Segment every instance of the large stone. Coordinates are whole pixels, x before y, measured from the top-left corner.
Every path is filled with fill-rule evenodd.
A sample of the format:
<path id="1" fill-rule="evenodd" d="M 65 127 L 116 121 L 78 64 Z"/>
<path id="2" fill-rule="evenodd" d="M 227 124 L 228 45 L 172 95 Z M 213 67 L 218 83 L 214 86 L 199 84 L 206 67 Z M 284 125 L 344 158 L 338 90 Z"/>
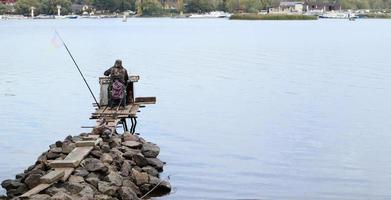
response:
<path id="1" fill-rule="evenodd" d="M 83 168 L 79 168 L 75 170 L 74 173 L 75 176 L 79 176 L 84 177 L 88 175 L 90 173 L 88 171 Z"/>
<path id="2" fill-rule="evenodd" d="M 117 173 L 119 172 L 111 171 L 110 172 L 104 179 L 106 181 L 112 184 L 112 185 L 119 186 L 117 187 L 122 186 L 122 181 L 123 181 L 122 177 Z"/>
<path id="3" fill-rule="evenodd" d="M 121 146 L 122 139 L 120 138 L 113 138 L 111 144 L 110 142 L 110 147 L 113 148 L 115 148 Z"/>
<path id="4" fill-rule="evenodd" d="M 38 174 L 43 175 L 44 174 L 43 167 L 40 163 L 39 165 L 38 165 L 33 169 L 29 172 L 27 173 L 30 174 Z"/>
<path id="5" fill-rule="evenodd" d="M 125 160 L 122 165 L 121 168 L 120 175 L 124 176 L 125 177 L 129 176 L 130 172 L 131 174 L 131 169 L 132 169 L 131 165 L 129 161 Z"/>
<path id="6" fill-rule="evenodd" d="M 47 160 L 46 153 L 44 153 L 40 155 L 37 160 L 36 164 L 40 163 L 47 164 Z"/>
<path id="7" fill-rule="evenodd" d="M 94 190 L 89 186 L 85 186 L 78 194 L 78 197 L 79 195 L 80 199 L 87 200 L 93 200 L 94 198 Z"/>
<path id="8" fill-rule="evenodd" d="M 111 164 L 113 161 L 113 159 L 111 155 L 107 153 L 106 153 L 102 154 L 102 155 L 100 159 L 103 163 L 107 163 Z"/>
<path id="9" fill-rule="evenodd" d="M 103 153 L 99 150 L 94 150 L 89 153 L 96 158 L 99 158 L 97 159 L 101 158 L 102 154 Z"/>
<path id="10" fill-rule="evenodd" d="M 139 140 L 138 136 L 130 134 L 131 133 L 126 133 L 122 135 L 124 136 L 123 137 L 124 141 L 138 141 Z"/>
<path id="11" fill-rule="evenodd" d="M 119 190 L 119 195 L 120 199 L 125 200 L 135 200 L 140 199 L 136 196 L 138 195 L 129 187 L 121 187 Z"/>
<path id="12" fill-rule="evenodd" d="M 47 159 L 52 160 L 53 160 L 60 157 L 60 153 L 57 153 L 50 151 L 46 154 Z"/>
<path id="13" fill-rule="evenodd" d="M 28 189 L 28 188 L 26 184 L 22 184 L 24 185 L 21 185 L 14 189 L 11 189 L 7 190 L 7 195 L 8 197 L 12 197 L 16 196 L 21 195 L 29 190 Z"/>
<path id="14" fill-rule="evenodd" d="M 65 188 L 69 193 L 74 194 L 76 194 L 80 192 L 83 188 L 83 185 L 79 183 L 73 182 L 68 182 L 65 184 Z"/>
<path id="15" fill-rule="evenodd" d="M 132 156 L 133 161 L 135 162 L 137 166 L 142 167 L 146 166 L 147 164 L 148 166 L 148 160 L 141 154 L 136 154 Z"/>
<path id="16" fill-rule="evenodd" d="M 82 163 L 82 167 L 83 165 L 85 169 L 90 172 L 95 172 L 97 171 L 106 172 L 108 168 L 99 160 L 94 158 L 86 158 Z"/>
<path id="17" fill-rule="evenodd" d="M 43 176 L 40 174 L 30 174 L 30 176 L 29 174 L 25 180 L 25 182 L 30 189 L 36 186 L 40 183 L 40 178 Z"/>
<path id="18" fill-rule="evenodd" d="M 85 179 L 86 181 L 87 182 L 97 188 L 98 188 L 98 182 L 100 181 L 99 178 L 93 177 L 89 177 Z"/>
<path id="19" fill-rule="evenodd" d="M 68 180 L 69 182 L 78 183 L 83 183 L 84 181 L 83 177 L 79 176 L 71 175 Z"/>
<path id="20" fill-rule="evenodd" d="M 57 146 L 55 147 L 62 147 L 63 142 L 61 141 L 56 141 L 55 145 Z"/>
<path id="21" fill-rule="evenodd" d="M 160 149 L 157 145 L 150 143 L 146 142 L 148 143 L 144 143 L 141 150 L 143 155 L 146 157 L 151 158 L 155 158 L 159 155 Z"/>
<path id="22" fill-rule="evenodd" d="M 146 158 L 147 161 L 149 165 L 153 166 L 155 168 L 160 172 L 164 171 L 163 170 L 164 162 L 163 163 L 160 159 L 156 158 Z"/>
<path id="23" fill-rule="evenodd" d="M 104 194 L 111 196 L 115 195 L 118 189 L 118 188 L 119 187 L 110 185 L 110 183 L 102 181 L 99 181 L 98 184 L 98 190 Z"/>
<path id="24" fill-rule="evenodd" d="M 104 144 L 103 146 L 102 144 L 101 150 L 102 148 L 102 152 L 107 153 L 111 152 L 110 151 L 110 146 L 108 144 Z"/>
<path id="25" fill-rule="evenodd" d="M 121 150 L 115 149 L 111 149 L 110 152 L 113 156 L 114 157 L 122 157 L 123 153 L 124 152 L 119 151 Z"/>
<path id="26" fill-rule="evenodd" d="M 117 200 L 117 198 L 114 198 L 110 196 L 106 195 L 105 195 L 99 194 L 101 195 L 95 195 L 94 198 L 96 200 Z"/>
<path id="27" fill-rule="evenodd" d="M 19 181 L 8 179 L 6 180 L 4 180 L 1 184 L 2 187 L 7 190 L 14 189 L 15 189 L 25 184 L 19 182 Z"/>
<path id="28" fill-rule="evenodd" d="M 62 187 L 60 188 L 59 188 L 52 186 L 53 187 L 48 187 L 50 188 L 46 189 L 44 193 L 48 194 L 52 196 L 56 194 L 57 193 L 62 192 L 66 192 L 66 189 Z"/>
<path id="29" fill-rule="evenodd" d="M 152 194 L 155 196 L 162 196 L 167 194 L 170 193 L 172 188 L 171 187 L 170 183 L 166 181 L 162 181 L 154 190 Z"/>
<path id="30" fill-rule="evenodd" d="M 18 173 L 20 174 L 16 174 L 15 178 L 21 180 L 21 182 L 23 182 L 27 175 L 26 173 Z"/>
<path id="31" fill-rule="evenodd" d="M 135 181 L 138 186 L 140 186 L 149 182 L 149 176 L 148 174 L 144 172 L 140 172 L 136 170 L 132 169 L 132 174 Z"/>
<path id="32" fill-rule="evenodd" d="M 28 199 L 31 200 L 50 200 L 51 196 L 46 194 L 36 194 L 32 196 Z"/>
<path id="33" fill-rule="evenodd" d="M 147 167 L 143 167 L 142 170 L 143 171 L 148 173 L 149 175 L 157 177 L 159 174 L 159 173 L 154 167 L 150 166 L 145 166 Z"/>
<path id="34" fill-rule="evenodd" d="M 69 135 L 65 137 L 64 141 L 71 141 L 72 139 L 72 135 Z"/>
<path id="35" fill-rule="evenodd" d="M 96 178 L 100 179 L 100 174 L 96 172 L 93 172 L 89 173 L 90 174 L 86 177 L 89 178 Z"/>
<path id="36" fill-rule="evenodd" d="M 71 196 L 64 192 L 61 191 L 57 193 L 51 197 L 51 200 L 74 200 L 76 199 L 71 197 Z"/>
<path id="37" fill-rule="evenodd" d="M 150 191 L 151 191 L 152 187 L 152 185 L 150 184 L 144 184 L 139 187 L 140 191 L 144 194 Z"/>
<path id="38" fill-rule="evenodd" d="M 123 187 L 130 187 L 137 195 L 141 195 L 141 190 L 140 192 L 139 187 L 130 180 L 129 179 L 125 179 L 123 182 Z"/>
<path id="39" fill-rule="evenodd" d="M 54 153 L 58 153 L 59 154 L 63 152 L 61 151 L 63 151 L 61 147 L 56 147 L 50 150 L 50 151 Z"/>
<path id="40" fill-rule="evenodd" d="M 149 176 L 149 184 L 153 186 L 155 186 L 159 184 L 160 183 L 160 179 L 156 177 L 152 176 Z"/>
<path id="41" fill-rule="evenodd" d="M 127 151 L 121 155 L 126 159 L 133 159 L 133 155 L 136 155 L 140 153 L 141 152 L 133 151 Z"/>
<path id="42" fill-rule="evenodd" d="M 135 141 L 124 141 L 126 142 L 122 142 L 122 145 L 126 146 L 130 148 L 139 148 L 143 145 L 139 142 Z"/>

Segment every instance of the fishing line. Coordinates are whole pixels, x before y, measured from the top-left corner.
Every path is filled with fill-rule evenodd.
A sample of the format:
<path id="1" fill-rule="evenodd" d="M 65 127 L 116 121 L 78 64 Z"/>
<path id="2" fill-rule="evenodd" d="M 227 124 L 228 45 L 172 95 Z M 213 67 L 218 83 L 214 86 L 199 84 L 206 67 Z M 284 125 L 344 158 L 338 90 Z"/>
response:
<path id="1" fill-rule="evenodd" d="M 98 107 L 99 109 L 100 107 L 100 106 L 95 97 L 95 96 L 92 91 L 83 74 L 79 67 L 70 51 L 60 35 L 56 29 L 55 31 L 56 35 L 58 36 L 61 41 L 63 45 L 67 51 L 76 67 L 84 81 L 93 98 L 95 102 Z"/>

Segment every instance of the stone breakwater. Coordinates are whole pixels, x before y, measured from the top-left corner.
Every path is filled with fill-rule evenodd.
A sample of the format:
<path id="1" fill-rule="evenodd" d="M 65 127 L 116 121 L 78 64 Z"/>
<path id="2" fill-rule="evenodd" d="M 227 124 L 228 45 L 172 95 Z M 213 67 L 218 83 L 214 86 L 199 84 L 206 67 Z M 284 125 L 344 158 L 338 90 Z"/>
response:
<path id="1" fill-rule="evenodd" d="M 39 193 L 31 196 L 27 199 L 40 200 L 71 200 L 75 199 L 92 200 L 134 200 L 139 199 L 149 192 L 148 196 L 158 196 L 167 194 L 172 190 L 169 181 L 159 179 L 159 173 L 163 171 L 164 162 L 157 158 L 161 149 L 156 145 L 146 141 L 141 137 L 127 133 L 121 135 L 117 134 L 110 134 L 98 133 L 103 139 L 88 155 L 73 172 L 65 182 L 60 181 Z M 29 167 L 22 173 L 16 175 L 15 179 L 4 180 L 0 185 L 7 190 L 7 196 L 0 197 L 0 200 L 5 199 L 10 199 L 15 200 L 22 199 L 19 196 L 38 185 L 42 176 L 49 173 L 52 169 L 49 164 L 52 160 L 63 160 L 76 146 L 75 144 L 89 134 L 83 133 L 78 136 L 67 136 L 64 141 L 58 141 L 54 144 L 50 145 L 50 149 L 46 152 L 39 156 L 35 164 Z M 100 132 L 100 130 L 95 130 L 92 132 Z"/>

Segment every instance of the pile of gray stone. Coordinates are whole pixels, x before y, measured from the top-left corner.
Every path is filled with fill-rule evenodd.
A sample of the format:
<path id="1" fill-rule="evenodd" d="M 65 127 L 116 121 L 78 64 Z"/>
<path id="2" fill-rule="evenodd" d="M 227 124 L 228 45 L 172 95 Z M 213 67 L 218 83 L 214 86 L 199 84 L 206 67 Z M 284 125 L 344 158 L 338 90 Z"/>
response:
<path id="1" fill-rule="evenodd" d="M 102 137 L 103 141 L 98 144 L 80 164 L 73 172 L 65 182 L 59 181 L 38 194 L 33 195 L 28 199 L 41 200 L 70 200 L 74 199 L 95 200 L 122 200 L 145 199 L 151 196 L 163 195 L 167 194 L 171 191 L 171 187 L 168 181 L 159 178 L 159 173 L 163 171 L 164 162 L 157 158 L 161 149 L 156 145 L 146 141 L 142 138 L 136 135 L 126 133 L 124 134 L 112 134 L 107 137 Z M 20 195 L 40 184 L 40 178 L 52 170 L 48 163 L 54 160 L 63 160 L 75 147 L 76 142 L 81 140 L 88 134 L 81 134 L 78 136 L 67 136 L 64 141 L 58 141 L 54 144 L 50 145 L 50 149 L 39 157 L 35 164 L 31 166 L 22 173 L 16 175 L 15 180 L 4 180 L 0 185 L 7 190 L 7 195 L 0 199 L 20 199 Z"/>

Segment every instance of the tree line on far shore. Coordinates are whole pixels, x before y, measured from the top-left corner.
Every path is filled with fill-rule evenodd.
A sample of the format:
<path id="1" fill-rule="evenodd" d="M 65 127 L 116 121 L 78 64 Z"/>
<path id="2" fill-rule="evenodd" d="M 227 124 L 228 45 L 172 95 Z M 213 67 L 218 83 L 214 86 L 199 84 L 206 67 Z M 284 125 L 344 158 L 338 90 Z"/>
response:
<path id="1" fill-rule="evenodd" d="M 28 15 L 30 12 L 31 7 L 35 7 L 35 14 L 43 14 L 52 15 L 57 13 L 57 5 L 61 5 L 61 12 L 64 14 L 68 14 L 72 12 L 71 7 L 72 4 L 89 5 L 89 11 L 95 10 L 102 13 L 111 13 L 116 12 L 118 13 L 127 10 L 135 11 L 140 14 L 148 16 L 161 15 L 176 13 L 203 13 L 216 10 L 225 11 L 233 13 L 237 12 L 256 13 L 262 10 L 279 5 L 280 0 L 18 0 L 15 5 L 11 6 L 0 3 L 0 14 L 10 13 Z M 343 9 L 391 9 L 391 0 L 307 0 L 314 2 L 336 2 L 340 4 Z"/>

